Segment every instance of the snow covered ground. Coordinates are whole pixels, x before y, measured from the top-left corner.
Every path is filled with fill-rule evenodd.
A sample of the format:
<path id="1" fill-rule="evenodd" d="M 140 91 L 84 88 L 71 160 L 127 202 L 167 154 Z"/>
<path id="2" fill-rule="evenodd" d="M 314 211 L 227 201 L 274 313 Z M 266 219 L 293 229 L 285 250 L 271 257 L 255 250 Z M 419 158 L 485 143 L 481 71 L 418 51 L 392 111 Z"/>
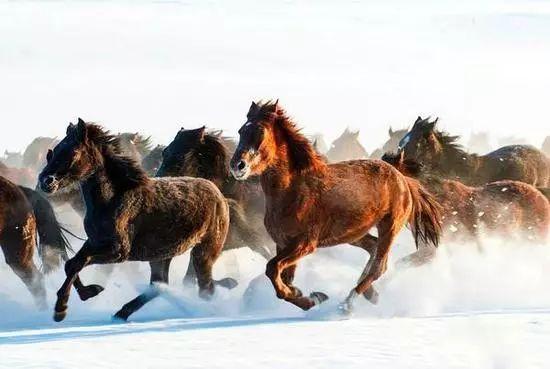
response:
<path id="1" fill-rule="evenodd" d="M 318 308 L 306 313 L 277 300 L 269 283 L 262 276 L 254 283 L 253 292 L 243 295 L 249 281 L 262 272 L 265 262 L 247 249 L 226 254 L 216 268 L 215 276 L 234 275 L 242 283 L 233 291 L 218 290 L 213 302 L 200 301 L 194 290 L 184 289 L 180 282 L 187 264 L 187 256 L 175 259 L 171 273 L 171 286 L 166 289 L 163 296 L 145 307 L 124 324 L 110 322 L 110 317 L 122 305 L 146 287 L 148 268 L 146 264 L 133 264 L 131 278 L 127 266 L 119 268 L 108 282 L 93 268 L 82 275 L 84 280 L 105 282 L 106 290 L 96 298 L 84 303 L 71 296 L 67 321 L 55 324 L 51 319 L 52 311 L 36 312 L 28 293 L 5 266 L 0 271 L 2 277 L 0 313 L 0 367 L 43 368 L 153 367 L 180 368 L 253 368 L 262 367 L 285 368 L 307 367 L 324 368 L 515 368 L 545 368 L 548 357 L 547 343 L 550 332 L 550 251 L 547 246 L 504 245 L 496 240 L 481 255 L 470 246 L 456 246 L 442 249 L 434 262 L 420 268 L 401 269 L 394 267 L 376 284 L 382 296 L 377 307 L 361 300 L 352 318 L 344 318 L 337 313 L 336 305 L 347 293 L 360 273 L 367 255 L 347 245 L 322 251 L 305 259 L 298 269 L 297 284 L 306 291 L 319 290 L 329 293 L 331 299 Z M 410 235 L 402 234 L 392 253 L 392 261 L 412 251 Z M 47 278 L 51 305 L 63 276 L 59 271 Z M 240 263 L 237 270 L 231 263 L 236 260 Z"/>

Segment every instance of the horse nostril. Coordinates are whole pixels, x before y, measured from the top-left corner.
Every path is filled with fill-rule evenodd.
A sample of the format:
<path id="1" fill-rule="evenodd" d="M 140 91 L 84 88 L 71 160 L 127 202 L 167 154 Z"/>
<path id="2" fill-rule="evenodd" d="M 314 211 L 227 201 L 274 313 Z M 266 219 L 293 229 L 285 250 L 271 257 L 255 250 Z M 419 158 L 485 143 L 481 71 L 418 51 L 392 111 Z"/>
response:
<path id="1" fill-rule="evenodd" d="M 49 186 L 55 182 L 55 177 L 50 175 L 45 178 L 44 177 L 43 183 L 47 186 Z"/>
<path id="2" fill-rule="evenodd" d="M 246 164 L 242 159 L 237 165 L 238 170 L 241 170 L 241 172 L 244 168 L 245 170 Z"/>

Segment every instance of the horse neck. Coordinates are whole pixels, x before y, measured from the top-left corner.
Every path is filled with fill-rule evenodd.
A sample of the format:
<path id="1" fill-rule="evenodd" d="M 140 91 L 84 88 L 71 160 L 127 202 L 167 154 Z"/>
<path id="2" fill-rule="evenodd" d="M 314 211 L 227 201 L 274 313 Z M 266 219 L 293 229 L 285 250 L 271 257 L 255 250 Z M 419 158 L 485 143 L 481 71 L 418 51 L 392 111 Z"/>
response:
<path id="1" fill-rule="evenodd" d="M 471 154 L 464 151 L 461 152 L 444 148 L 442 155 L 440 155 L 436 165 L 432 166 L 432 170 L 430 174 L 437 174 L 446 178 L 459 179 L 467 181 L 472 177 L 474 177 L 478 171 L 480 163 L 480 158 L 475 154 Z"/>
<path id="2" fill-rule="evenodd" d="M 107 206 L 115 198 L 116 194 L 115 187 L 113 181 L 110 179 L 104 166 L 102 166 L 93 174 L 81 183 L 82 194 L 88 211 L 89 210 L 99 207 Z"/>

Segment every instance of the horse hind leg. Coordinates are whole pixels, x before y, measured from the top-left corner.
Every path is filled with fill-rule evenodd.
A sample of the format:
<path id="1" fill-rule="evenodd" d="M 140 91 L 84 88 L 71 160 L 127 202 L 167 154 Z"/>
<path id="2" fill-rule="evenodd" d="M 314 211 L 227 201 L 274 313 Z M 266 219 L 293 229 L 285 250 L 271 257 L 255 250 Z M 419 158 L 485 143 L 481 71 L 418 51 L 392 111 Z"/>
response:
<path id="1" fill-rule="evenodd" d="M 46 297 L 46 292 L 44 284 L 44 279 L 42 274 L 35 265 L 32 261 L 25 264 L 8 262 L 8 264 L 14 272 L 24 283 L 32 295 L 39 310 L 44 310 L 47 308 Z"/>
<path id="2" fill-rule="evenodd" d="M 372 289 L 372 285 L 387 269 L 388 256 L 391 247 L 397 235 L 405 223 L 405 220 L 398 220 L 388 217 L 380 222 L 378 226 L 378 232 L 379 236 L 375 249 L 363 271 L 356 288 L 352 289 L 344 302 L 340 304 L 339 308 L 343 313 L 348 314 L 352 312 L 354 299 L 359 295 L 363 295 L 368 298 L 369 291 L 377 292 Z M 376 298 L 379 296 L 376 293 Z"/>
<path id="3" fill-rule="evenodd" d="M 220 280 L 214 280 L 212 276 L 212 270 L 214 263 L 219 257 L 222 251 L 223 243 L 216 239 L 203 239 L 202 242 L 194 246 L 191 252 L 191 256 L 199 288 L 199 295 L 203 298 L 208 299 L 213 295 L 215 286 L 220 286 L 229 289 L 236 287 L 238 283 L 235 279 L 227 277 Z"/>
<path id="4" fill-rule="evenodd" d="M 373 259 L 374 253 L 376 246 L 378 242 L 378 238 L 367 233 L 365 236 L 357 241 L 350 243 L 351 245 L 362 248 L 364 250 L 369 254 L 369 261 Z M 379 294 L 375 288 L 372 285 L 363 293 L 363 297 L 372 303 L 377 305 L 379 297 Z"/>
<path id="5" fill-rule="evenodd" d="M 158 283 L 169 284 L 169 268 L 172 259 L 168 259 L 157 262 L 150 262 L 151 272 L 150 286 L 146 291 L 124 305 L 113 317 L 114 320 L 127 321 L 128 317 L 140 309 L 146 304 L 160 295 L 161 292 Z"/>

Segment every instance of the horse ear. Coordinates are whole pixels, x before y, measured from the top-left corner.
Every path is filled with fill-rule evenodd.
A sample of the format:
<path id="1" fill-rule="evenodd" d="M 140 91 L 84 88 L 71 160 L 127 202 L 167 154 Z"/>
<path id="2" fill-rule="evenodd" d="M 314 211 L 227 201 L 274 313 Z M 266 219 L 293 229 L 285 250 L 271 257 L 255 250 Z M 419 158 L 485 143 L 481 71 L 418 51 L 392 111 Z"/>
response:
<path id="1" fill-rule="evenodd" d="M 70 121 L 66 131 L 66 135 L 68 135 L 75 129 L 75 125 L 71 122 Z"/>
<path id="2" fill-rule="evenodd" d="M 86 123 L 80 118 L 78 118 L 78 123 L 76 129 L 76 135 L 77 139 L 81 142 L 85 142 L 87 138 L 87 130 Z"/>
<path id="3" fill-rule="evenodd" d="M 252 112 L 257 111 L 258 107 L 259 106 L 255 103 L 257 102 L 252 101 L 251 105 L 249 109 L 249 112 Z"/>
<path id="4" fill-rule="evenodd" d="M 359 139 L 358 138 L 360 132 L 359 130 L 352 133 L 352 134 L 355 139 Z"/>
<path id="5" fill-rule="evenodd" d="M 204 143 L 205 136 L 205 132 L 206 128 L 207 127 L 203 126 L 198 130 L 198 137 L 200 142 L 203 143 Z"/>
<path id="6" fill-rule="evenodd" d="M 276 100 L 273 106 L 273 112 L 277 112 L 278 111 L 278 107 L 279 99 L 276 99 Z"/>
<path id="7" fill-rule="evenodd" d="M 391 138 L 394 134 L 394 132 L 391 126 L 391 124 L 388 131 L 388 133 Z"/>

